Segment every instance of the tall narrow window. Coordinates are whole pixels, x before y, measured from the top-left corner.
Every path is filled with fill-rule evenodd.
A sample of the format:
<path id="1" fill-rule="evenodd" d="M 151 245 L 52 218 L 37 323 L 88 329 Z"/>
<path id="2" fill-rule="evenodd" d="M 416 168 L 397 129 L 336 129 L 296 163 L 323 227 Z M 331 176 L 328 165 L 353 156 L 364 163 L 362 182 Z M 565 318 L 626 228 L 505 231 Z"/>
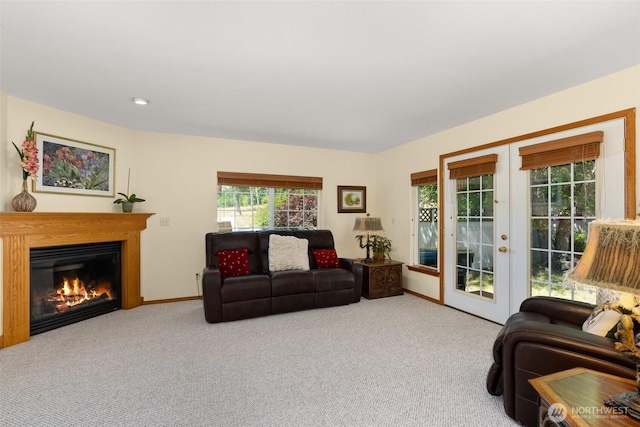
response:
<path id="1" fill-rule="evenodd" d="M 322 188 L 322 178 L 231 173 L 218 172 L 218 196 L 217 201 L 219 230 L 234 230 L 291 229 L 318 229 L 318 190 Z"/>
<path id="2" fill-rule="evenodd" d="M 418 259 L 416 261 L 418 265 L 436 269 L 438 266 L 438 245 L 439 241 L 438 224 L 438 196 L 437 169 L 415 173 L 411 175 L 411 185 L 416 188 L 417 211 L 416 214 L 416 238 Z"/>

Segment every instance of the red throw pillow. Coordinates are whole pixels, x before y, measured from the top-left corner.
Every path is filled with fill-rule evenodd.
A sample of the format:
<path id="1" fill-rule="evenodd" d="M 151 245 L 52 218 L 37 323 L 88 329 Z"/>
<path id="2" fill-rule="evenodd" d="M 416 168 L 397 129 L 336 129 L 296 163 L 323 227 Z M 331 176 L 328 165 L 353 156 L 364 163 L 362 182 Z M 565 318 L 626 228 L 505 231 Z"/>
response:
<path id="1" fill-rule="evenodd" d="M 227 277 L 236 276 L 249 275 L 250 273 L 249 269 L 248 248 L 241 248 L 238 249 L 218 251 L 217 253 L 219 269 L 223 278 Z"/>
<path id="2" fill-rule="evenodd" d="M 335 249 L 313 249 L 312 252 L 313 255 L 319 268 L 337 268 L 342 267 L 339 260 Z"/>

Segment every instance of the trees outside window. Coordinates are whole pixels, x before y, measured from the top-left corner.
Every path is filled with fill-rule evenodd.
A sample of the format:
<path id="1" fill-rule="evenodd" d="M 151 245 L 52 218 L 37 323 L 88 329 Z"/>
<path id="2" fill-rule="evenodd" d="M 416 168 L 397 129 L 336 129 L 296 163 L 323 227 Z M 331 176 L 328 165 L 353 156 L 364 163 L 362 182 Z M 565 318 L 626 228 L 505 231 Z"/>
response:
<path id="1" fill-rule="evenodd" d="M 596 176 L 595 159 L 563 165 L 539 168 L 530 170 L 531 195 L 531 294 L 567 298 L 592 303 L 596 302 L 596 288 L 575 290 L 566 286 L 563 281 L 564 274 L 578 263 L 585 249 L 589 223 L 596 219 Z"/>
<path id="2" fill-rule="evenodd" d="M 229 221 L 233 231 L 244 230 L 289 229 L 317 229 L 318 207 L 318 191 L 313 189 L 300 189 L 257 187 L 248 187 L 220 185 L 218 189 L 218 221 Z"/>

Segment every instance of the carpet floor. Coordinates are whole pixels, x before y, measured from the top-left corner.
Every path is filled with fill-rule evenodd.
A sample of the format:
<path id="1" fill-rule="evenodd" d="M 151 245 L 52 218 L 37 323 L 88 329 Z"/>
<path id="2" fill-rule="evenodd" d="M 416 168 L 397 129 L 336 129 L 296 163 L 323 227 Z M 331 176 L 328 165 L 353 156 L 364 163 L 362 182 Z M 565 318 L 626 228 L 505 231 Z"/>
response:
<path id="1" fill-rule="evenodd" d="M 121 310 L 31 337 L 30 341 L 0 350 L 0 426 L 398 426 L 511 426 L 518 425 L 503 413 L 502 398 L 487 394 L 484 378 L 491 363 L 491 348 L 501 326 L 407 294 L 395 297 L 363 301 L 345 306 L 299 312 L 218 324 L 205 323 L 201 300 L 142 306 L 131 310 Z"/>

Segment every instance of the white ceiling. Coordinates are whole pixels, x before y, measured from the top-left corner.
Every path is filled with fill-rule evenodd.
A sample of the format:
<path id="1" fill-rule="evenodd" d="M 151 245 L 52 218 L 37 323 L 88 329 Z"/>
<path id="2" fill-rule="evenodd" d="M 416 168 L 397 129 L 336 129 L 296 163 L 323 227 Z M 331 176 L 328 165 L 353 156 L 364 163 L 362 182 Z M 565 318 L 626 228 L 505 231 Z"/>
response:
<path id="1" fill-rule="evenodd" d="M 365 152 L 378 152 L 462 124 L 640 63 L 640 1 L 346 1 L 4 1 L 0 3 L 0 87 L 7 94 L 132 129 L 309 146 Z M 152 102 L 146 107 L 135 106 L 129 99 L 142 96 Z"/>

